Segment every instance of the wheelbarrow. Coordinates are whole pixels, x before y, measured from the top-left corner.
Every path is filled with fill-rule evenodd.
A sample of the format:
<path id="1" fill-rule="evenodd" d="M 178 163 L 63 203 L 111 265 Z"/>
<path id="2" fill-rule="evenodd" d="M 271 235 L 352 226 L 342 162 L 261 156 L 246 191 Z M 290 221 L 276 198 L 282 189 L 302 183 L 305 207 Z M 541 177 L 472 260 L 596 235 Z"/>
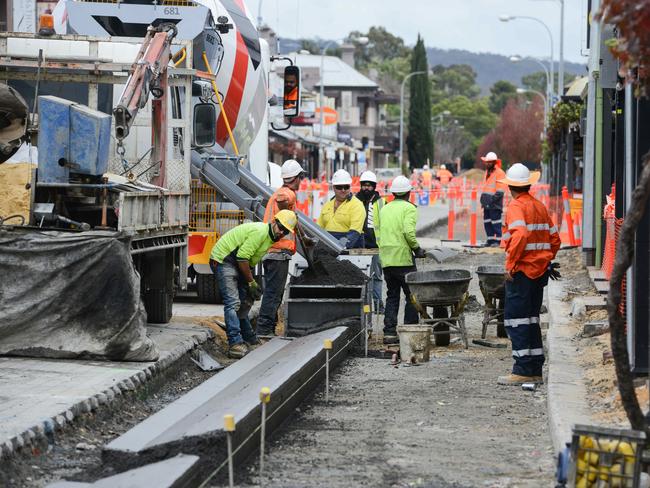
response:
<path id="1" fill-rule="evenodd" d="M 468 290 L 471 279 L 471 274 L 468 270 L 460 269 L 439 269 L 441 270 L 418 271 L 407 274 L 405 279 L 410 289 L 412 302 L 422 317 L 421 322 L 432 325 L 432 332 L 436 346 L 448 346 L 450 342 L 450 334 L 460 334 L 465 347 L 468 348 L 468 339 L 465 325 L 464 308 L 468 298 Z M 433 318 L 427 311 L 427 307 L 433 307 Z"/>
<path id="2" fill-rule="evenodd" d="M 505 281 L 504 276 L 505 270 L 503 266 L 499 265 L 488 265 L 486 266 L 479 266 L 476 271 L 479 279 L 479 286 L 485 301 L 484 314 L 482 325 L 482 339 L 486 338 L 488 326 L 494 322 L 497 326 L 497 337 L 502 338 L 508 337 L 504 324 Z"/>

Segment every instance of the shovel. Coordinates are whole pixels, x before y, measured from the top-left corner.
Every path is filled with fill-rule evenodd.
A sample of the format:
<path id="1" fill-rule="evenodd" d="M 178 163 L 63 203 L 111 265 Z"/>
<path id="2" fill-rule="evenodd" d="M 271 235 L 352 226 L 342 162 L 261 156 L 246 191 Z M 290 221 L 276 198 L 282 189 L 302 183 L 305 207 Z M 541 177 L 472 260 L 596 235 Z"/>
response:
<path id="1" fill-rule="evenodd" d="M 301 228 L 297 233 L 297 235 L 303 250 L 305 259 L 307 260 L 308 265 L 309 269 L 313 267 L 314 260 L 313 256 L 314 250 L 318 242 L 317 238 L 312 246 L 307 246 L 305 241 L 305 236 Z"/>

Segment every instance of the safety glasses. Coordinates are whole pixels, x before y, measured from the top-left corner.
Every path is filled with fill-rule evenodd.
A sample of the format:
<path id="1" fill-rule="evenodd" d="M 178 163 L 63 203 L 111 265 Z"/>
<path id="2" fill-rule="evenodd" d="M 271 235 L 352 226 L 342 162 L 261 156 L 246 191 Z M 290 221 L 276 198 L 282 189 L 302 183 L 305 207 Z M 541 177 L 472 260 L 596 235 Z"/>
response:
<path id="1" fill-rule="evenodd" d="M 340 191 L 346 191 L 350 189 L 350 185 L 337 185 L 333 187 L 335 188 L 333 189 Z"/>

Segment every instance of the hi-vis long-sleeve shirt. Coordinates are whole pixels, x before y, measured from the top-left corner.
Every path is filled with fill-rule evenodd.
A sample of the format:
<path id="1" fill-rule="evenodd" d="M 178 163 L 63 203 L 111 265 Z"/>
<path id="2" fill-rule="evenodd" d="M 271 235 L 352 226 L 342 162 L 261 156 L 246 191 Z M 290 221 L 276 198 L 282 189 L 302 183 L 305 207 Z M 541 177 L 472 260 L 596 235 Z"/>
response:
<path id="1" fill-rule="evenodd" d="M 557 253 L 561 245 L 559 234 L 544 205 L 529 194 L 522 193 L 508 205 L 502 239 L 502 246 L 505 247 L 506 255 L 505 269 L 512 274 L 521 270 L 529 279 L 536 279 L 542 276 Z"/>

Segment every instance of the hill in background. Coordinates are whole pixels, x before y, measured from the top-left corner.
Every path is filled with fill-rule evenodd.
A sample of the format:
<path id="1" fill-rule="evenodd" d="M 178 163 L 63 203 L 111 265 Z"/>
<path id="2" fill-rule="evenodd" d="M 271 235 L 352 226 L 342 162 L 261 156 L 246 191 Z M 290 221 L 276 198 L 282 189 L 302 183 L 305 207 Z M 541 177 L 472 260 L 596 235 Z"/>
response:
<path id="1" fill-rule="evenodd" d="M 455 64 L 466 64 L 472 67 L 477 74 L 476 82 L 481 89 L 482 94 L 487 95 L 491 86 L 499 80 L 506 80 L 520 87 L 522 76 L 541 71 L 539 64 L 533 60 L 525 58 L 516 63 L 510 61 L 509 56 L 487 53 L 476 53 L 464 50 L 446 50 L 428 47 L 427 52 L 428 61 L 430 66 L 438 65 L 449 66 Z M 299 51 L 302 45 L 300 40 L 280 38 L 280 54 L 286 54 Z M 586 75 L 586 64 L 582 64 L 565 61 L 565 72 L 581 76 Z M 557 63 L 556 61 L 555 74 L 557 80 Z"/>

